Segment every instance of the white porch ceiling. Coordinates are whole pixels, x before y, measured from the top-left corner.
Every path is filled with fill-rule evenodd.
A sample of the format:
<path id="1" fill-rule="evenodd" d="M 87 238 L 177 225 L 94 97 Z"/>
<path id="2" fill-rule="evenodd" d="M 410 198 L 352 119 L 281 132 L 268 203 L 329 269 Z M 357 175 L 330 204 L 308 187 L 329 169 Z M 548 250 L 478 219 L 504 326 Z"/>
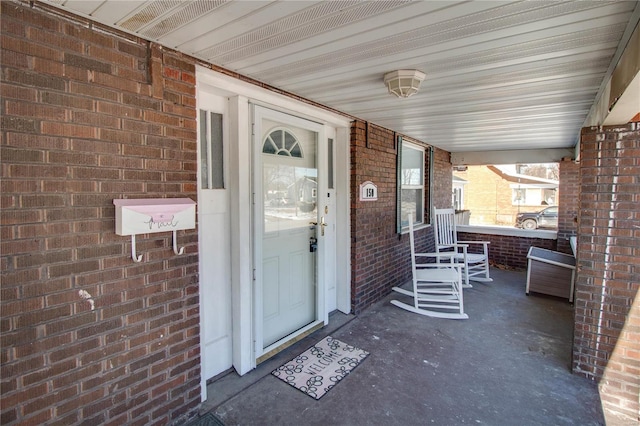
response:
<path id="1" fill-rule="evenodd" d="M 44 2 L 174 49 L 452 152 L 549 149 L 573 147 L 591 109 L 602 90 L 640 14 L 638 1 L 361 1 L 133 0 L 48 0 Z M 408 99 L 398 99 L 388 94 L 382 80 L 384 73 L 399 69 L 419 69 L 427 74 L 419 93 Z"/>

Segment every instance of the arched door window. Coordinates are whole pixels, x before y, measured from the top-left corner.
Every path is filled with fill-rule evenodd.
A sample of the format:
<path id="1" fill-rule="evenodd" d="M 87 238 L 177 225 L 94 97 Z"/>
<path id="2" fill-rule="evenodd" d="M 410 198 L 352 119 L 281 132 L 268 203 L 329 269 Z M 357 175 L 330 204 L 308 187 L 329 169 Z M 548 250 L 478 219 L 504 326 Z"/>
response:
<path id="1" fill-rule="evenodd" d="M 303 158 L 303 153 L 299 142 L 295 135 L 286 129 L 282 128 L 278 128 L 270 132 L 265 138 L 262 151 L 264 154 L 268 154 L 286 156 L 296 158 Z"/>

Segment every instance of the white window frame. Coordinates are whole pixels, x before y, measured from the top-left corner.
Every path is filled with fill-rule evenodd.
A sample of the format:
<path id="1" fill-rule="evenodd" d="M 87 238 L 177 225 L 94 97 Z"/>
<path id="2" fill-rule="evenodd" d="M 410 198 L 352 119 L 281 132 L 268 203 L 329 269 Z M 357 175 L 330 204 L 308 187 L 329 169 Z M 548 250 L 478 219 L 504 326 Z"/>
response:
<path id="1" fill-rule="evenodd" d="M 425 204 L 425 148 L 419 145 L 413 144 L 403 140 L 400 149 L 404 150 L 405 148 L 414 150 L 420 152 L 422 157 L 421 164 L 420 184 L 415 185 L 403 184 L 402 181 L 405 161 L 404 156 L 401 156 L 399 167 L 400 168 L 398 176 L 399 181 L 398 185 L 400 190 L 398 196 L 398 200 L 399 206 L 398 210 L 401 218 L 405 216 L 402 206 L 402 190 L 419 190 L 420 192 L 419 199 L 422 200 L 422 208 L 415 215 L 414 226 L 422 226 L 425 222 L 424 208 Z M 402 232 L 408 232 L 408 223 L 405 225 L 402 221 Z"/>

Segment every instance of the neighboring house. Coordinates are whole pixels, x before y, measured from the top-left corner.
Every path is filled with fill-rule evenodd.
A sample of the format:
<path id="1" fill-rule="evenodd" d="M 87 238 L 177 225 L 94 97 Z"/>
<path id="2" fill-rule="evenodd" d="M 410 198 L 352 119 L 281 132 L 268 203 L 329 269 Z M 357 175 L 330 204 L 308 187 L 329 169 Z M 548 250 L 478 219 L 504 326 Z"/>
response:
<path id="1" fill-rule="evenodd" d="M 279 348 L 327 323 L 331 311 L 359 314 L 410 278 L 409 237 L 396 225 L 403 212 L 396 172 L 404 167 L 396 149 L 404 139 L 425 163 L 414 206 L 424 206 L 425 224 L 417 233 L 417 241 L 426 252 L 434 245 L 428 218 L 430 206 L 450 207 L 452 190 L 451 153 L 320 105 L 135 36 L 32 2 L 2 1 L 2 215 L 1 372 L 2 388 L 0 424 L 176 424 L 194 416 L 206 395 L 206 381 L 232 368 L 243 375 Z M 630 209 L 616 200 L 638 192 L 629 187 L 640 177 L 637 166 L 640 129 L 635 124 L 584 128 L 581 164 L 569 161 L 561 170 L 561 181 L 567 183 L 567 194 L 559 198 L 562 233 L 579 233 L 579 265 L 572 370 L 590 378 L 603 379 L 604 397 L 623 408 L 638 402 L 619 392 L 628 381 L 625 371 L 637 371 L 638 351 L 622 337 L 616 349 L 611 342 L 614 336 L 637 336 L 623 324 L 638 327 L 638 314 L 630 306 L 638 288 L 627 256 L 602 281 L 606 270 L 622 250 L 604 254 L 604 246 L 590 246 L 587 242 L 606 238 L 610 247 L 628 248 L 630 238 L 623 238 L 638 223 L 612 214 Z M 114 198 L 190 198 L 197 203 L 197 227 L 176 233 L 184 252 L 172 249 L 172 233 L 141 234 L 133 251 L 133 238 L 116 234 Z M 290 201 L 270 203 L 273 199 L 285 199 L 286 177 L 274 189 L 264 182 L 269 167 L 317 168 L 315 226 L 272 212 Z M 498 236 L 491 245 L 491 258 L 522 262 L 527 248 L 534 243 L 556 248 L 556 241 Z M 283 295 L 278 268 L 291 272 L 301 312 L 279 310 Z M 377 187 L 376 201 L 359 199 L 359 184 L 372 181 Z M 588 185 L 587 180 L 605 179 L 624 171 L 625 179 L 613 185 Z M 313 185 L 309 181 L 300 195 L 305 202 L 313 199 Z M 608 377 L 604 369 L 607 359 L 621 371 Z M 604 292 L 605 285 L 620 295 L 610 299 Z M 612 228 L 594 226 L 607 216 Z M 311 238 L 317 238 L 317 251 L 309 253 Z M 278 131 L 286 131 L 288 142 L 278 141 Z M 572 219 L 580 211 L 579 229 Z M 472 191 L 466 190 L 465 208 Z"/>
<path id="2" fill-rule="evenodd" d="M 514 226 L 517 214 L 523 212 L 533 212 L 538 211 L 546 205 L 558 205 L 558 193 L 559 181 L 547 179 L 516 173 L 514 166 L 491 166 L 470 166 L 464 171 L 454 171 L 454 176 L 466 180 L 462 196 L 465 201 L 464 208 L 470 211 L 470 225 L 499 225 Z"/>
<path id="3" fill-rule="evenodd" d="M 452 205 L 455 210 L 465 210 L 465 189 L 468 182 L 464 179 L 458 176 L 454 173 L 452 177 L 452 185 L 453 189 L 452 196 Z"/>

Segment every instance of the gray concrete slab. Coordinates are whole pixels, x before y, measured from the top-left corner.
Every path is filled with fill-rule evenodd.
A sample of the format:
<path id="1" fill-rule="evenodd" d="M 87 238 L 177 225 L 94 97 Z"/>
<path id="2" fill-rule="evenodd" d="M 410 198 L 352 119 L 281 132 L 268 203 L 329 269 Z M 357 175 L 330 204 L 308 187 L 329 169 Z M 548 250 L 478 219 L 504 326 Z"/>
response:
<path id="1" fill-rule="evenodd" d="M 408 301 L 406 296 L 392 294 L 357 317 L 331 332 L 331 336 L 370 352 L 370 356 L 349 375 L 319 400 L 315 400 L 269 374 L 270 370 L 292 358 L 328 333 L 322 330 L 293 346 L 269 365 L 240 378 L 233 373 L 226 383 L 212 384 L 212 393 L 229 386 L 229 381 L 244 379 L 246 386 L 208 407 L 228 425 L 456 425 L 467 424 L 490 425 L 602 425 L 604 421 L 596 383 L 570 373 L 573 306 L 560 299 L 525 294 L 526 273 L 492 269 L 493 283 L 474 283 L 474 288 L 465 290 L 465 309 L 471 318 L 467 320 L 444 320 L 417 315 L 390 305 L 392 297 Z"/>

